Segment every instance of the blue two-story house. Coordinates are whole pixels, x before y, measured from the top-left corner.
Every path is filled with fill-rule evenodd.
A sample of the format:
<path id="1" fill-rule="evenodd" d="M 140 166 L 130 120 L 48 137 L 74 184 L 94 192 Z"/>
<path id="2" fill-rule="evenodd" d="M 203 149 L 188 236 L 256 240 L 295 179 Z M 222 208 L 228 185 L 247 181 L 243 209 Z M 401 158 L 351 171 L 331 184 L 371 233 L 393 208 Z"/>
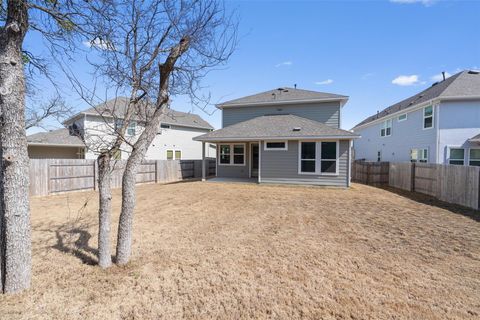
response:
<path id="1" fill-rule="evenodd" d="M 352 130 L 362 137 L 354 142 L 355 159 L 363 159 L 367 161 L 380 161 L 403 162 L 407 161 L 443 164 L 466 165 L 480 166 L 480 74 L 476 71 L 463 71 L 433 85 L 427 89 L 417 94 L 391 106 L 357 124 Z"/>

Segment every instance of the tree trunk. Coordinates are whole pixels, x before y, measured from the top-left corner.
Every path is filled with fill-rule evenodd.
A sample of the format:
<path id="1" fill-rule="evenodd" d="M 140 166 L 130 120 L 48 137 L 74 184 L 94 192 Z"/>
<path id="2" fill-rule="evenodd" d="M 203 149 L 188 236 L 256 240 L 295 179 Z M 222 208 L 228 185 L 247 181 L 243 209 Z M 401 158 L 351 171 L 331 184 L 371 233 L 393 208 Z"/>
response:
<path id="1" fill-rule="evenodd" d="M 98 250 L 99 266 L 102 268 L 107 268 L 111 266 L 112 262 L 110 248 L 110 236 L 111 214 L 111 202 L 112 198 L 111 189 L 111 159 L 109 153 L 105 153 L 100 155 L 97 160 L 98 164 L 98 178 L 99 200 L 99 223 L 98 246 Z"/>
<path id="2" fill-rule="evenodd" d="M 160 120 L 166 106 L 163 106 L 156 110 L 151 120 L 147 125 L 134 146 L 126 164 L 122 179 L 122 204 L 119 224 L 118 229 L 116 255 L 116 263 L 120 265 L 127 264 L 130 259 L 131 254 L 133 223 L 136 193 L 135 190 L 136 174 L 141 163 L 160 126 Z"/>
<path id="3" fill-rule="evenodd" d="M 22 47 L 24 36 L 28 27 L 28 20 L 27 9 L 25 1 L 8 1 L 6 27 L 0 28 L 0 244 L 1 280 L 3 292 L 10 293 L 21 291 L 30 287 L 31 275 L 31 247 L 29 197 L 29 162 L 25 126 L 25 82 L 22 51 Z"/>

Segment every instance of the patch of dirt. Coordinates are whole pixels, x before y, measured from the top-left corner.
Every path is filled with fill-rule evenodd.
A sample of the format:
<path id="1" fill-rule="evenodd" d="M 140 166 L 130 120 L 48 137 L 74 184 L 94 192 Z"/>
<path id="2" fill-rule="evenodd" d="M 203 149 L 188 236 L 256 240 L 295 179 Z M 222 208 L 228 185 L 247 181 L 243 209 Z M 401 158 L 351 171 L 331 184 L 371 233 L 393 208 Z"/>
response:
<path id="1" fill-rule="evenodd" d="M 348 190 L 322 188 L 192 182 L 167 185 L 139 185 L 135 221 L 133 259 L 130 265 L 103 270 L 96 267 L 97 226 L 97 197 L 95 193 L 74 193 L 32 199 L 33 249 L 33 285 L 31 290 L 20 295 L 0 297 L 0 319 L 253 319 L 480 319 L 480 226 L 477 213 L 429 200 L 411 198 L 384 190 L 356 184 Z M 114 193 L 114 217 L 112 227 L 112 253 L 114 249 L 121 193 L 117 189 Z"/>

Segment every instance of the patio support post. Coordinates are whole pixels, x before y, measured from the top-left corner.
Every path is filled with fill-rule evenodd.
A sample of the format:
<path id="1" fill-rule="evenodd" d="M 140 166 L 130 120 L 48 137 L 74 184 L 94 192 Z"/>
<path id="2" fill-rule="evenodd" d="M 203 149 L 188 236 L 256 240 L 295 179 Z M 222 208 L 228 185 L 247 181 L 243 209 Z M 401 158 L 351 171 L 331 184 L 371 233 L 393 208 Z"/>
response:
<path id="1" fill-rule="evenodd" d="M 205 142 L 202 141 L 202 181 L 206 181 L 206 169 L 205 152 Z"/>

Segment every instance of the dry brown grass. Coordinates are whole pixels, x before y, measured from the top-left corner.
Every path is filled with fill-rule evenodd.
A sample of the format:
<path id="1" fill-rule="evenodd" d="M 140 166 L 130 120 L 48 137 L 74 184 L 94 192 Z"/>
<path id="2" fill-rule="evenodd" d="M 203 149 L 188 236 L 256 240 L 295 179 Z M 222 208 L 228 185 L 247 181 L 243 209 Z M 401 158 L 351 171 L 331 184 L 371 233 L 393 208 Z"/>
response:
<path id="1" fill-rule="evenodd" d="M 245 319 L 249 318 L 304 319 L 478 319 L 480 315 L 480 224 L 475 218 L 464 216 L 458 208 L 438 208 L 435 203 L 421 203 L 391 192 L 361 185 L 354 185 L 350 190 L 193 182 L 169 185 L 145 185 L 138 188 L 133 262 L 124 268 L 114 267 L 106 272 L 95 266 L 96 230 L 96 197 L 94 193 L 76 193 L 32 199 L 33 246 L 33 286 L 30 291 L 17 296 L 0 296 L 0 319 Z M 119 207 L 119 193 L 117 189 L 114 200 L 115 213 Z"/>

